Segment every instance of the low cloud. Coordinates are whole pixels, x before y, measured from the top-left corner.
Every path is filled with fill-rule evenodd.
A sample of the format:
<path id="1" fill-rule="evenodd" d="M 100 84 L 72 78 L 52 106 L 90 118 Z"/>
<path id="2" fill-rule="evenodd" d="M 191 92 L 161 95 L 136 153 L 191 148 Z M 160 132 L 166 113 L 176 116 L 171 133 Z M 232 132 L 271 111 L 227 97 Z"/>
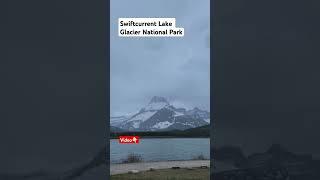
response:
<path id="1" fill-rule="evenodd" d="M 132 112 L 149 102 L 151 96 L 165 96 L 173 102 L 177 102 L 188 107 L 196 106 L 205 109 L 210 109 L 209 71 L 210 59 L 207 41 L 209 30 L 209 0 L 201 1 L 193 0 L 183 1 L 183 5 L 180 0 L 159 0 L 155 1 L 141 0 L 134 1 L 128 0 L 113 0 L 111 3 L 111 115 Z M 121 17 L 176 17 L 176 26 L 185 28 L 185 37 L 181 38 L 120 38 L 117 34 L 117 19 Z"/>

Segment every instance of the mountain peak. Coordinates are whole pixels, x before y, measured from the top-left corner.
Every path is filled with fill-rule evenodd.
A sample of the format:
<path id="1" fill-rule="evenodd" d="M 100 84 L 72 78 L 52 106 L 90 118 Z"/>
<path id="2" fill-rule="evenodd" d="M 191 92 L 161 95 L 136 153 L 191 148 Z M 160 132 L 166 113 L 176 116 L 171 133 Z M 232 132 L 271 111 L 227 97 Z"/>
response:
<path id="1" fill-rule="evenodd" d="M 170 105 L 168 101 L 164 97 L 154 96 L 151 100 L 148 105 L 140 110 L 140 112 L 148 111 L 152 111 L 159 110 Z"/>
<path id="2" fill-rule="evenodd" d="M 161 103 L 159 102 L 169 104 L 166 98 L 158 96 L 154 96 L 154 98 L 153 96 L 149 104 L 156 103 Z"/>

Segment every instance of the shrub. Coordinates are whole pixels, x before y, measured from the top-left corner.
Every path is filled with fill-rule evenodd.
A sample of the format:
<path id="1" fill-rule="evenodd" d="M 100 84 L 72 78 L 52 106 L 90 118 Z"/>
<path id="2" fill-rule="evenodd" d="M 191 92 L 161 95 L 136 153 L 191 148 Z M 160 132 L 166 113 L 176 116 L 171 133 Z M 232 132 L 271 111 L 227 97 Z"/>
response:
<path id="1" fill-rule="evenodd" d="M 199 155 L 194 157 L 193 160 L 206 160 L 208 158 L 204 158 L 206 157 L 202 154 Z"/>
<path id="2" fill-rule="evenodd" d="M 123 163 L 133 163 L 142 162 L 143 159 L 142 159 L 141 155 L 133 154 L 135 153 L 132 153 L 128 154 L 127 158 L 123 160 Z"/>

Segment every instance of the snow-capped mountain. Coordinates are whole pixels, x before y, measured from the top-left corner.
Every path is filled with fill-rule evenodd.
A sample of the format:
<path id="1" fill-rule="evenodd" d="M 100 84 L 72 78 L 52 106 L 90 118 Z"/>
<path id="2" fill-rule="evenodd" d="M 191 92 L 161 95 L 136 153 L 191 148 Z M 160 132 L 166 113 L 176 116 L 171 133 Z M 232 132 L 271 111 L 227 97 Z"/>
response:
<path id="1" fill-rule="evenodd" d="M 189 115 L 195 118 L 200 118 L 204 120 L 209 123 L 210 123 L 210 113 L 206 111 L 200 109 L 196 107 L 195 108 L 186 112 L 185 114 Z"/>
<path id="2" fill-rule="evenodd" d="M 117 127 L 124 121 L 130 118 L 130 116 L 118 116 L 114 117 L 110 117 L 110 125 L 116 127 Z"/>
<path id="3" fill-rule="evenodd" d="M 210 116 L 209 112 L 195 108 L 191 110 L 187 110 L 183 108 L 177 108 L 171 105 L 165 98 L 156 96 L 151 99 L 151 101 L 137 113 L 129 117 L 125 116 L 117 117 L 111 117 L 111 125 L 125 130 L 134 131 L 149 131 L 170 130 L 174 129 L 183 130 L 197 127 L 209 124 L 210 122 Z"/>

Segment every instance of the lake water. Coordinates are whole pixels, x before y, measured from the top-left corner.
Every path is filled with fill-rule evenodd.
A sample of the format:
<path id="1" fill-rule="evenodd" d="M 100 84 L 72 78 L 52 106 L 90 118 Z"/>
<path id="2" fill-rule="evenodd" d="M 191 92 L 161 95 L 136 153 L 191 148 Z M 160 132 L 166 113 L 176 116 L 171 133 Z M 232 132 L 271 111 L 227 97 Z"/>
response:
<path id="1" fill-rule="evenodd" d="M 141 138 L 139 144 L 119 144 L 118 139 L 110 140 L 110 157 L 111 163 L 119 163 L 123 161 L 128 155 L 128 154 L 132 153 L 140 155 L 143 159 L 143 161 L 155 161 L 178 160 L 189 160 L 194 158 L 202 154 L 206 159 L 210 158 L 210 138 L 151 138 L 145 139 Z"/>

